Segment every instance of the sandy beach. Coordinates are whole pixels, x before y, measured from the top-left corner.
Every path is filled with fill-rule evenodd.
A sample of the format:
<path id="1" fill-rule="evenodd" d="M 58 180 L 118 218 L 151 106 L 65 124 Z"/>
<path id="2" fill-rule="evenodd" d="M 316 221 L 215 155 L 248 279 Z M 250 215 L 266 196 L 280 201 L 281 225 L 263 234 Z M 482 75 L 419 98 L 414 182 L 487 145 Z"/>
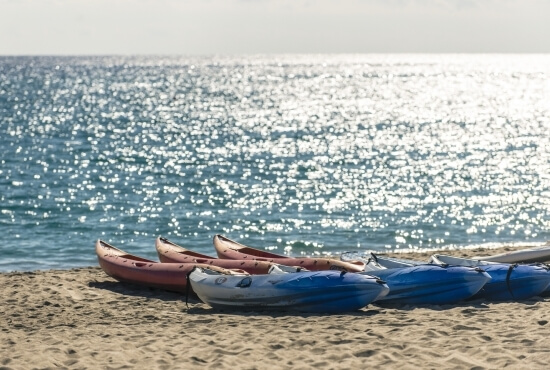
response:
<path id="1" fill-rule="evenodd" d="M 130 368 L 179 369 L 200 368 L 223 369 L 395 368 L 416 369 L 455 368 L 459 369 L 546 368 L 550 354 L 549 337 L 550 297 L 539 297 L 521 302 L 492 303 L 473 301 L 451 306 L 415 306 L 383 307 L 373 304 L 357 312 L 335 315 L 323 315 L 263 312 L 223 312 L 213 310 L 195 299 L 191 299 L 187 309 L 184 295 L 120 283 L 109 277 L 97 266 L 79 269 L 5 273 L 0 274 L 2 293 L 0 297 L 0 369 L 68 368 L 73 369 L 115 369 Z M 483 250 L 445 251 L 457 255 L 481 255 Z M 429 254 L 414 254 L 415 259 L 425 260 Z M 498 253 L 503 250 L 494 250 L 489 253 Z"/>

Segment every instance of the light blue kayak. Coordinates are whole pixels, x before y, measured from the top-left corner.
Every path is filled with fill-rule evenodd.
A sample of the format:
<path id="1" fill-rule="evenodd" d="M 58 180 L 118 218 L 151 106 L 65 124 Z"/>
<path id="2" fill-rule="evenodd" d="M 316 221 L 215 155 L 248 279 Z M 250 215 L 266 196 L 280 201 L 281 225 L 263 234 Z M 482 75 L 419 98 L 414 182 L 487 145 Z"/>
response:
<path id="1" fill-rule="evenodd" d="M 376 275 L 386 282 L 391 291 L 386 296 L 379 298 L 376 302 L 385 303 L 412 304 L 452 304 L 470 298 L 480 291 L 486 283 L 490 281 L 491 277 L 481 269 L 458 266 L 444 266 L 429 264 L 413 264 L 398 260 L 382 258 L 372 254 L 368 257 L 359 255 L 355 253 L 345 253 L 340 257 L 344 260 L 360 260 L 366 263 L 366 274 Z"/>
<path id="2" fill-rule="evenodd" d="M 358 310 L 366 306 L 373 301 L 386 295 L 389 291 L 388 284 L 373 276 L 335 271 L 310 271 L 291 273 L 284 272 L 261 275 L 224 275 L 217 272 L 202 268 L 197 268 L 188 275 L 193 290 L 202 301 L 214 308 L 223 309 L 266 309 L 289 310 L 307 312 L 334 313 Z"/>
<path id="3" fill-rule="evenodd" d="M 520 265 L 522 264 L 508 264 L 491 262 L 436 254 L 431 257 L 431 263 L 442 265 L 455 265 L 481 268 L 491 275 L 492 279 L 473 297 L 474 299 L 481 298 L 492 300 L 524 300 L 544 293 L 550 287 L 550 273 L 547 266 L 540 264 Z"/>

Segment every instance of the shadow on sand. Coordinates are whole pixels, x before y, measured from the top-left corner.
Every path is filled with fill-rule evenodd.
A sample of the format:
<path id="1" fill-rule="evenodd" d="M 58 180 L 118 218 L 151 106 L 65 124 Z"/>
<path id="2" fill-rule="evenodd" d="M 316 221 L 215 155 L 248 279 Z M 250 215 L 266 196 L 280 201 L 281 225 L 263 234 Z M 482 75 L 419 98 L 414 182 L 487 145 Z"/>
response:
<path id="1" fill-rule="evenodd" d="M 136 297 L 153 298 L 168 301 L 185 301 L 186 297 L 185 293 L 168 291 L 151 287 L 147 287 L 135 284 L 121 282 L 107 281 L 94 281 L 87 284 L 89 287 L 93 288 L 106 290 L 123 295 Z M 189 303 L 200 303 L 200 300 L 191 292 L 189 295 Z"/>
<path id="2" fill-rule="evenodd" d="M 370 317 L 383 314 L 385 310 L 390 309 L 402 311 L 412 311 L 418 309 L 425 309 L 437 311 L 443 311 L 452 309 L 461 308 L 464 314 L 472 314 L 480 310 L 489 310 L 491 305 L 506 303 L 510 303 L 510 301 L 495 301 L 489 302 L 481 299 L 463 302 L 455 304 L 439 305 L 420 305 L 377 303 L 370 304 L 366 308 L 361 310 L 334 314 L 313 313 L 267 308 L 251 308 L 241 307 L 233 309 L 220 309 L 212 308 L 202 303 L 194 293 L 190 292 L 189 296 L 181 292 L 174 292 L 128 283 L 109 281 L 95 281 L 88 284 L 91 288 L 108 290 L 115 293 L 127 296 L 158 299 L 160 300 L 173 302 L 180 301 L 188 304 L 183 309 L 187 314 L 200 316 L 203 315 L 219 314 L 253 316 L 261 316 L 282 317 L 286 316 L 301 317 L 307 317 L 338 316 Z M 532 306 L 545 298 L 541 297 L 535 297 L 528 300 L 515 302 L 527 306 Z"/>

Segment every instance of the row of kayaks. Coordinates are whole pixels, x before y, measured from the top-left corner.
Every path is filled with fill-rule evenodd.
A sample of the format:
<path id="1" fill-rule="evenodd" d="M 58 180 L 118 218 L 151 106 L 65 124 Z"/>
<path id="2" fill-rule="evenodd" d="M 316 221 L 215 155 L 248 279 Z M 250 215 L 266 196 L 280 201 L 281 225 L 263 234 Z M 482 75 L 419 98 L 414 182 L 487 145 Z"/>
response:
<path id="1" fill-rule="evenodd" d="M 217 257 L 201 254 L 182 247 L 162 237 L 157 238 L 155 245 L 160 262 L 154 261 L 129 254 L 101 240 L 96 242 L 96 252 L 100 266 L 108 275 L 120 281 L 182 292 L 192 291 L 206 304 L 218 309 L 239 308 L 262 308 L 332 313 L 357 310 L 373 302 L 405 304 L 450 304 L 469 299 L 506 300 L 523 300 L 550 292 L 550 272 L 547 265 L 540 263 L 523 264 L 494 262 L 478 259 L 468 259 L 439 255 L 432 256 L 431 260 L 424 262 L 386 258 L 372 254 L 343 253 L 340 258 L 288 257 L 246 246 L 217 234 L 213 241 Z M 539 256 L 539 261 L 550 257 L 550 247 L 547 256 Z"/>

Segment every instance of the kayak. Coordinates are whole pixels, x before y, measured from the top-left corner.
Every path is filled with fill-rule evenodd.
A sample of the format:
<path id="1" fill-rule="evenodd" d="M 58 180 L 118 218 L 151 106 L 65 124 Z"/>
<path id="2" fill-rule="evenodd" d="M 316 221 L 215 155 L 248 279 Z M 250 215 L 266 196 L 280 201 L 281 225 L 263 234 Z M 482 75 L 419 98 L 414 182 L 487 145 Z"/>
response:
<path id="1" fill-rule="evenodd" d="M 385 281 L 390 289 L 389 293 L 377 301 L 377 303 L 406 304 L 452 304 L 470 298 L 480 291 L 486 283 L 492 279 L 484 270 L 469 267 L 453 266 L 444 266 L 425 264 L 414 265 L 395 260 L 386 260 L 373 254 L 368 257 L 351 252 L 341 254 L 341 258 L 345 260 L 357 259 L 366 263 L 365 274 L 375 275 Z"/>
<path id="2" fill-rule="evenodd" d="M 185 292 L 187 287 L 187 274 L 196 266 L 202 266 L 199 264 L 178 264 L 170 263 L 166 264 L 157 262 L 129 254 L 99 239 L 95 244 L 95 249 L 99 264 L 105 273 L 119 281 L 163 289 L 172 291 Z M 225 269 L 217 267 L 211 267 L 221 274 L 227 274 L 236 273 Z M 201 265 L 207 267 L 207 265 Z"/>
<path id="3" fill-rule="evenodd" d="M 503 263 L 528 263 L 545 262 L 550 261 L 550 245 L 545 245 L 543 246 L 508 252 L 491 256 L 475 257 L 473 259 L 484 261 L 498 262 Z"/>
<path id="4" fill-rule="evenodd" d="M 365 266 L 364 262 L 358 261 L 345 262 L 336 259 L 305 257 L 305 258 L 284 256 L 261 250 L 246 246 L 220 235 L 216 235 L 213 241 L 218 257 L 222 259 L 263 261 L 280 264 L 281 265 L 301 267 L 311 271 L 335 270 L 351 272 L 359 272 L 364 271 Z"/>
<path id="5" fill-rule="evenodd" d="M 511 264 L 504 264 L 457 257 L 447 256 L 437 254 L 432 256 L 429 262 L 431 264 L 480 268 L 487 272 L 491 277 L 491 281 L 484 285 L 478 293 L 470 298 L 474 299 L 503 300 L 524 300 L 542 294 L 550 293 L 549 271 L 547 266 L 540 264 L 525 265 Z M 401 259 L 382 257 L 378 257 L 378 262 L 386 266 L 401 267 L 423 264 L 423 262 Z"/>
<path id="6" fill-rule="evenodd" d="M 516 264 L 508 264 L 492 262 L 435 254 L 431 258 L 430 263 L 437 264 L 477 267 L 486 271 L 492 278 L 473 298 L 482 298 L 494 300 L 524 300 L 532 297 L 537 296 L 546 291 L 550 284 L 550 273 L 545 265 L 537 264 L 526 265 Z"/>
<path id="7" fill-rule="evenodd" d="M 259 275 L 241 276 L 232 276 L 224 275 L 206 268 L 196 268 L 189 275 L 190 283 L 194 291 L 203 302 L 217 309 L 270 309 L 292 311 L 331 313 L 354 311 L 362 308 L 377 299 L 387 294 L 389 290 L 388 286 L 381 280 L 372 276 L 336 271 L 311 271 L 291 273 L 275 273 Z"/>
<path id="8" fill-rule="evenodd" d="M 189 250 L 174 243 L 163 237 L 160 237 L 156 239 L 155 245 L 159 259 L 163 263 L 198 263 L 230 269 L 240 269 L 252 274 L 267 274 L 274 263 L 254 260 L 235 260 L 221 259 L 202 254 Z M 295 272 L 297 268 L 290 268 L 289 272 Z"/>

